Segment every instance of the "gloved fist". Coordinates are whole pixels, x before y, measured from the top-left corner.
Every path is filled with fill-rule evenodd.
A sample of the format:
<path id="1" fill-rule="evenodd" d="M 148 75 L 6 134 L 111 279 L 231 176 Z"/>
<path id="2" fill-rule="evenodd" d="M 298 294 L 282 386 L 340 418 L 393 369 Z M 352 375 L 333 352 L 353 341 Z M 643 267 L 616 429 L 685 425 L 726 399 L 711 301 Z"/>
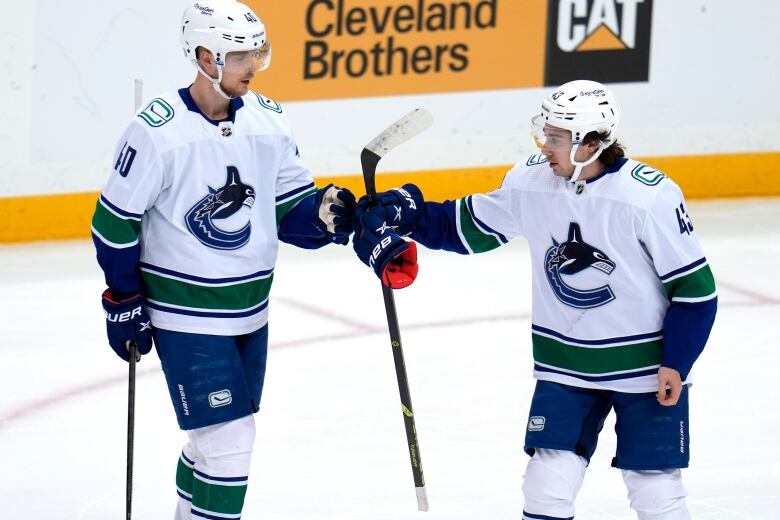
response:
<path id="1" fill-rule="evenodd" d="M 414 281 L 418 272 L 416 242 L 408 242 L 400 237 L 378 216 L 372 210 L 362 214 L 358 221 L 353 242 L 353 247 L 358 257 L 375 272 L 385 286 L 395 289 L 399 289 L 411 285 Z"/>
<path id="2" fill-rule="evenodd" d="M 353 225 L 352 221 L 356 202 L 354 195 L 347 189 L 330 184 L 316 191 L 314 210 L 315 214 L 313 220 L 317 228 L 327 236 L 330 241 L 342 245 L 348 244 L 350 235 L 353 231 Z"/>
<path id="3" fill-rule="evenodd" d="M 356 221 L 360 219 L 361 215 L 367 211 L 371 211 L 390 225 L 397 234 L 403 236 L 409 235 L 414 229 L 425 213 L 424 198 L 420 190 L 416 185 L 408 183 L 401 188 L 396 188 L 377 194 L 372 202 L 365 196 L 358 202 L 355 214 Z"/>
<path id="4" fill-rule="evenodd" d="M 107 334 L 110 347 L 124 360 L 129 362 L 129 343 L 134 342 L 137 346 L 137 352 L 142 355 L 149 353 L 152 347 L 151 322 L 145 310 L 143 296 L 138 293 L 121 298 L 119 298 L 112 294 L 111 289 L 106 289 L 102 295 L 102 303 L 106 317 Z"/>

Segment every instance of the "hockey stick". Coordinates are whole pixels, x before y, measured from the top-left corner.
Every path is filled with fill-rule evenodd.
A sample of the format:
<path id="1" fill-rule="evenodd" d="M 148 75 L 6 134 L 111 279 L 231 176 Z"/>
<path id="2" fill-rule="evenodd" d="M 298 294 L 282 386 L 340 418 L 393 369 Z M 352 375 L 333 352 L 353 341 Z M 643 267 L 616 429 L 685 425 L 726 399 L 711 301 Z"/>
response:
<path id="1" fill-rule="evenodd" d="M 428 511 L 429 507 L 421 461 L 418 441 L 401 341 L 400 332 L 392 289 L 382 284 L 382 289 L 397 378 L 401 401 L 407 440 L 419 511 Z M 434 121 L 432 115 L 424 109 L 416 109 L 400 119 L 368 143 L 361 153 L 362 170 L 368 198 L 372 201 L 376 198 L 376 168 L 380 160 L 386 153 L 430 127 Z"/>
<path id="2" fill-rule="evenodd" d="M 127 444 L 126 488 L 126 520 L 131 520 L 132 492 L 133 464 L 134 426 L 135 396 L 136 363 L 139 358 L 137 350 L 137 345 L 133 342 L 129 342 L 128 348 L 129 352 L 128 396 Z"/>
<path id="3" fill-rule="evenodd" d="M 137 346 L 135 342 L 128 342 L 129 360 L 128 389 L 128 410 L 127 433 L 127 454 L 126 477 L 126 520 L 131 520 L 132 496 L 133 462 L 134 448 L 134 428 L 135 394 L 136 362 L 140 360 L 140 356 L 137 351 Z M 143 79 L 134 79 L 134 100 L 135 110 L 138 111 L 142 102 L 143 92 Z"/>

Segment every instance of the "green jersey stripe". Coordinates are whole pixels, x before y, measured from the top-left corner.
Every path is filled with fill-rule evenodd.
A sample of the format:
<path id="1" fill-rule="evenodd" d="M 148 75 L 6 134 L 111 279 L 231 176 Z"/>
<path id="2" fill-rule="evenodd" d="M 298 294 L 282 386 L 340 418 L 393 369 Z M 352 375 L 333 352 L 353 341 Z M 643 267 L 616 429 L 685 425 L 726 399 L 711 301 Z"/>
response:
<path id="1" fill-rule="evenodd" d="M 268 298 L 273 279 L 273 275 L 267 278 L 219 286 L 206 286 L 175 279 L 168 278 L 146 271 L 141 271 L 147 295 L 152 300 L 163 303 L 194 309 L 225 310 L 233 311 L 244 310 L 257 306 Z"/>
<path id="2" fill-rule="evenodd" d="M 534 360 L 539 363 L 566 370 L 586 374 L 604 374 L 616 372 L 631 371 L 658 365 L 661 361 L 662 351 L 662 340 L 656 340 L 605 348 L 601 347 L 597 348 L 571 345 L 537 334 L 532 334 Z"/>
<path id="3" fill-rule="evenodd" d="M 466 241 L 470 250 L 474 253 L 479 253 L 489 251 L 500 246 L 502 244 L 494 235 L 483 232 L 475 222 L 469 211 L 465 198 L 459 201 L 459 230 L 461 235 Z"/>
<path id="4" fill-rule="evenodd" d="M 212 515 L 207 518 L 217 517 L 220 518 L 236 518 L 241 514 L 247 489 L 247 485 L 229 486 L 207 483 L 196 478 L 193 483 L 192 504 L 193 509 L 205 514 Z"/>
<path id="5" fill-rule="evenodd" d="M 92 227 L 100 237 L 111 243 L 119 245 L 128 245 L 138 240 L 138 236 L 141 228 L 141 222 L 136 220 L 122 218 L 108 209 L 99 201 L 96 203 L 96 209 L 92 219 Z"/>
<path id="6" fill-rule="evenodd" d="M 298 202 L 316 192 L 316 187 L 313 187 L 309 190 L 305 191 L 298 195 L 290 199 L 280 203 L 276 205 L 276 221 L 277 225 L 281 222 L 284 217 Z"/>
<path id="7" fill-rule="evenodd" d="M 715 296 L 716 292 L 714 277 L 708 264 L 703 264 L 700 268 L 683 276 L 664 283 L 664 287 L 669 298 L 679 301 L 685 301 L 681 299 L 709 299 Z"/>

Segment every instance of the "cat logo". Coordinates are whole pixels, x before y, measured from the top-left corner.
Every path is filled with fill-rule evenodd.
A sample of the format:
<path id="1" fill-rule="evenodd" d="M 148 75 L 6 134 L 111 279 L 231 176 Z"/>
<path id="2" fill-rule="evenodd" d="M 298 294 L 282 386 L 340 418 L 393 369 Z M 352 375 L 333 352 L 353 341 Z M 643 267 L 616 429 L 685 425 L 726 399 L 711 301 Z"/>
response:
<path id="1" fill-rule="evenodd" d="M 554 86 L 576 79 L 586 78 L 604 83 L 615 82 L 647 81 L 649 76 L 649 62 L 652 8 L 652 0 L 548 0 L 549 12 L 547 32 L 547 51 L 545 67 L 545 85 Z"/>

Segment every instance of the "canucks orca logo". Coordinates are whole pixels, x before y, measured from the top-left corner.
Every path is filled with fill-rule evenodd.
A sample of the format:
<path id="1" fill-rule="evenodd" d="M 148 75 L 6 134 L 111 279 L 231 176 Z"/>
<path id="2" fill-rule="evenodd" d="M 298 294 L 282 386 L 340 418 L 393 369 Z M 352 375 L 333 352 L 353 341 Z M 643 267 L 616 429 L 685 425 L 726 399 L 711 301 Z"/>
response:
<path id="1" fill-rule="evenodd" d="M 553 237 L 553 247 L 547 250 L 545 259 L 546 275 L 549 283 L 556 297 L 565 304 L 580 309 L 588 309 L 605 305 L 616 298 L 609 285 L 587 290 L 577 289 L 566 284 L 562 279 L 562 275 L 573 275 L 591 267 L 609 275 L 614 269 L 616 265 L 605 253 L 583 241 L 579 224 L 572 222 L 569 228 L 567 241 L 559 244 Z"/>
<path id="2" fill-rule="evenodd" d="M 255 192 L 252 186 L 242 183 L 237 168 L 233 166 L 227 166 L 227 179 L 225 185 L 216 190 L 208 186 L 209 194 L 196 203 L 186 214 L 185 219 L 188 229 L 200 242 L 209 247 L 217 249 L 228 250 L 238 249 L 248 242 L 251 232 L 251 223 L 247 222 L 243 227 L 234 231 L 226 231 L 217 227 L 214 221 L 220 219 L 225 219 L 235 214 L 244 206 L 251 208 L 255 200 Z"/>

